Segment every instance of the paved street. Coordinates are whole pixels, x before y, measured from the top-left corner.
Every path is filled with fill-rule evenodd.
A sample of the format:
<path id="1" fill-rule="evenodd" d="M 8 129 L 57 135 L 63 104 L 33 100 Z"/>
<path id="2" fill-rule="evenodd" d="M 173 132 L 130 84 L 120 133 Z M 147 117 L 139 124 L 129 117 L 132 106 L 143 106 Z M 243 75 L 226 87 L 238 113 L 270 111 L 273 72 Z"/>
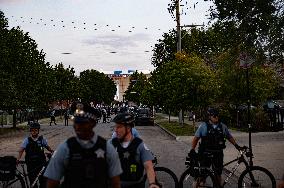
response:
<path id="1" fill-rule="evenodd" d="M 253 161 L 255 166 L 261 166 L 267 168 L 275 177 L 277 181 L 280 180 L 284 172 L 284 131 L 277 132 L 268 132 L 252 133 L 252 148 L 254 156 Z M 238 153 L 236 149 L 227 141 L 227 147 L 224 151 L 224 161 L 225 163 L 235 159 Z M 230 130 L 233 135 L 241 146 L 244 145 L 249 146 L 249 135 L 248 133 Z M 177 140 L 185 144 L 190 146 L 192 138 L 191 136 L 179 136 L 181 137 L 176 137 L 176 141 Z M 171 116 L 171 121 L 178 121 L 178 117 Z M 164 114 L 158 114 L 164 118 L 168 118 L 168 116 Z M 185 123 L 192 124 L 192 122 L 185 119 Z M 229 169 L 233 167 L 229 166 Z M 198 123 L 195 124 L 198 126 Z"/>
<path id="2" fill-rule="evenodd" d="M 190 148 L 191 137 L 182 137 L 174 138 L 166 133 L 157 126 L 151 127 L 146 127 L 142 126 L 140 127 L 136 127 L 141 135 L 142 139 L 144 139 L 149 147 L 158 157 L 159 166 L 164 166 L 170 168 L 179 177 L 185 169 L 184 163 L 186 154 Z M 284 132 L 268 133 L 261 133 L 253 134 L 253 151 L 255 156 L 254 160 L 255 164 L 269 169 L 278 180 L 284 171 L 284 152 L 283 148 L 284 142 Z M 49 143 L 52 148 L 56 148 L 58 144 L 74 134 L 72 126 L 63 126 L 63 123 L 58 122 L 58 125 L 54 126 L 50 126 L 46 124 L 42 124 L 41 132 L 48 140 Z M 10 134 L 11 135 L 0 136 L 0 155 L 17 155 L 17 151 L 24 137 L 28 135 L 28 132 L 21 131 L 21 132 Z M 98 134 L 106 138 L 110 138 L 112 131 L 112 123 L 107 123 L 105 124 L 99 123 L 95 129 Z M 225 153 L 225 162 L 237 156 L 237 152 L 229 143 Z M 241 145 L 247 145 L 247 141 L 248 137 L 247 133 L 233 132 L 234 135 Z"/>

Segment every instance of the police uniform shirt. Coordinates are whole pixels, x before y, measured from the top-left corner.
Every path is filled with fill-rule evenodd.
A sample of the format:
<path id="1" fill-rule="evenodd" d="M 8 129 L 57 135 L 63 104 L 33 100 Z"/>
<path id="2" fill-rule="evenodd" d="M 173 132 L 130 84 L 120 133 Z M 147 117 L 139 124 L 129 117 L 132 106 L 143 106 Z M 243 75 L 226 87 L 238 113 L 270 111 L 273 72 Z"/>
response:
<path id="1" fill-rule="evenodd" d="M 66 141 L 61 144 L 58 147 L 53 155 L 45 172 L 44 175 L 46 177 L 53 180 L 60 181 L 64 175 L 65 166 L 67 165 L 69 156 L 69 149 L 67 145 L 67 141 Z M 122 168 L 121 167 L 119 158 L 117 153 L 112 144 L 111 144 L 107 142 L 106 149 L 106 155 L 108 166 L 108 173 L 109 177 L 119 176 L 122 172 Z M 88 149 L 94 146 L 98 138 L 95 134 L 91 140 L 92 141 L 85 142 L 81 140 L 80 140 L 76 137 L 78 142 L 79 142 L 82 147 Z"/>
<path id="2" fill-rule="evenodd" d="M 142 164 L 143 164 L 147 161 L 152 161 L 154 158 L 151 152 L 144 142 L 141 142 L 137 148 L 136 155 L 139 156 L 139 160 L 140 159 Z M 121 143 L 121 146 L 125 148 L 129 146 L 130 142 L 125 142 Z M 121 181 L 121 185 L 128 185 L 128 183 L 126 182 Z M 107 142 L 111 144 L 112 143 L 112 139 L 111 139 Z"/>
<path id="3" fill-rule="evenodd" d="M 34 141 L 39 142 L 37 143 L 42 144 L 42 146 L 46 148 L 48 145 L 47 140 L 44 138 L 43 137 L 41 143 L 40 142 L 39 137 L 35 138 L 31 137 Z M 30 137 L 26 137 L 23 141 L 22 146 L 21 144 L 21 148 L 27 149 L 26 148 L 29 142 L 28 138 Z"/>
<path id="4" fill-rule="evenodd" d="M 154 158 L 151 152 L 144 142 L 142 141 L 137 148 L 137 156 L 141 156 L 140 157 L 142 164 L 143 164 L 147 161 L 151 160 L 151 162 Z M 126 142 L 128 143 L 122 143 L 122 147 L 126 148 L 127 147 L 129 146 L 130 142 Z M 111 142 L 112 144 L 112 139 L 111 139 L 107 142 L 112 145 Z"/>
<path id="5" fill-rule="evenodd" d="M 207 136 L 207 124 L 206 122 L 202 122 L 195 133 L 195 136 L 199 138 L 202 137 Z M 232 137 L 232 136 L 227 127 L 225 124 L 221 123 L 222 126 L 224 126 L 223 128 L 225 137 L 228 139 Z M 217 126 L 218 125 L 213 125 L 214 130 Z"/>

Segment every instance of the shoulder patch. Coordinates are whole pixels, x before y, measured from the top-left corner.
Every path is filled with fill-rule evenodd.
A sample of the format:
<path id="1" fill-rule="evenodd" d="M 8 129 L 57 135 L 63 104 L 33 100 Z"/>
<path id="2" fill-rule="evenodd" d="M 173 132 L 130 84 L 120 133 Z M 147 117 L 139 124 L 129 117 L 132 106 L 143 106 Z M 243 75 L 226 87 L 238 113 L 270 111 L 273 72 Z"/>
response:
<path id="1" fill-rule="evenodd" d="M 144 142 L 143 146 L 144 145 L 145 150 L 150 150 Z"/>

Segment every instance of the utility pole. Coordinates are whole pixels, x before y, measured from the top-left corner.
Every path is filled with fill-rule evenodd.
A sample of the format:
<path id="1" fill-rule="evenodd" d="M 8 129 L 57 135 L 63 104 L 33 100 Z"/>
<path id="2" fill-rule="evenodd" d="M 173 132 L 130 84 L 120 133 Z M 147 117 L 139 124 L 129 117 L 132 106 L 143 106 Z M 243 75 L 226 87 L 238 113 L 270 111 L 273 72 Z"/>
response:
<path id="1" fill-rule="evenodd" d="M 175 3 L 176 14 L 177 30 L 177 53 L 181 51 L 181 34 L 180 19 L 180 0 L 176 0 Z M 180 110 L 179 113 L 179 124 L 183 126 L 184 121 L 183 120 L 183 110 Z"/>
<path id="2" fill-rule="evenodd" d="M 176 19 L 177 24 L 176 28 L 177 26 L 177 52 L 181 52 L 182 48 L 181 47 L 181 28 L 184 27 L 190 27 L 203 26 L 205 25 L 187 25 L 181 26 L 180 21 L 181 23 L 180 16 L 180 0 L 175 0 Z M 184 122 L 184 116 L 182 108 L 179 112 L 179 124 L 183 126 Z"/>
<path id="3" fill-rule="evenodd" d="M 176 26 L 177 34 L 176 32 L 177 40 L 177 52 L 181 52 L 182 49 L 181 44 L 181 40 L 182 36 L 181 35 L 181 31 L 182 27 L 189 27 L 204 26 L 204 24 L 202 25 L 187 25 L 181 26 L 181 21 L 180 6 L 184 7 L 183 6 L 185 5 L 180 5 L 180 2 L 183 0 L 171 0 L 171 3 L 168 4 L 168 10 L 172 17 L 176 22 L 177 23 Z M 179 124 L 182 125 L 184 124 L 183 110 L 181 109 L 179 112 Z M 183 13 L 183 10 L 182 11 Z M 185 14 L 186 16 L 186 13 Z"/>
<path id="4" fill-rule="evenodd" d="M 180 4 L 179 2 L 181 1 L 177 0 L 176 0 L 175 5 L 176 3 L 176 14 L 177 30 L 177 52 L 180 52 L 181 50 L 181 34 L 180 19 Z"/>

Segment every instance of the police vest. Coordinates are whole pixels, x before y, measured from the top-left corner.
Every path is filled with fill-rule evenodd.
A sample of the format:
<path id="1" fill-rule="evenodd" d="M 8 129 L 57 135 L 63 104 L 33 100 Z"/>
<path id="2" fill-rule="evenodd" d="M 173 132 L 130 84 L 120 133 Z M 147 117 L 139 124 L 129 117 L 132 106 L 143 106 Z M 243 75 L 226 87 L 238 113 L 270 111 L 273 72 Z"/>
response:
<path id="1" fill-rule="evenodd" d="M 207 129 L 207 135 L 201 138 L 200 148 L 199 148 L 201 152 L 204 151 L 221 151 L 226 147 L 225 144 L 226 139 L 225 138 L 224 132 L 224 128 L 223 124 L 219 123 L 216 128 L 213 128 L 213 125 L 208 123 L 206 123 Z"/>
<path id="2" fill-rule="evenodd" d="M 28 143 L 25 149 L 26 154 L 25 157 L 25 161 L 28 163 L 44 163 L 46 159 L 45 160 L 44 147 L 45 147 L 43 143 L 43 138 L 42 136 L 38 136 L 40 137 L 35 141 L 30 137 L 28 137 Z"/>
<path id="3" fill-rule="evenodd" d="M 116 149 L 119 155 L 120 160 L 123 171 L 124 172 L 120 175 L 120 179 L 123 181 L 134 181 L 132 182 L 139 181 L 143 177 L 144 171 L 144 167 L 141 161 L 140 156 L 137 156 L 137 150 L 138 146 L 143 142 L 140 138 L 135 137 L 130 143 L 128 147 L 127 148 L 123 148 L 120 143 L 118 138 L 116 138 L 112 139 L 112 143 Z"/>
<path id="4" fill-rule="evenodd" d="M 64 180 L 62 187 L 71 188 L 87 188 L 91 187 L 100 188 L 104 188 L 108 187 L 108 167 L 106 157 L 106 140 L 99 136 L 98 137 L 97 141 L 93 147 L 88 149 L 83 148 L 77 141 L 76 137 L 72 137 L 67 140 L 67 145 L 69 149 L 69 158 L 68 163 L 66 166 Z"/>

